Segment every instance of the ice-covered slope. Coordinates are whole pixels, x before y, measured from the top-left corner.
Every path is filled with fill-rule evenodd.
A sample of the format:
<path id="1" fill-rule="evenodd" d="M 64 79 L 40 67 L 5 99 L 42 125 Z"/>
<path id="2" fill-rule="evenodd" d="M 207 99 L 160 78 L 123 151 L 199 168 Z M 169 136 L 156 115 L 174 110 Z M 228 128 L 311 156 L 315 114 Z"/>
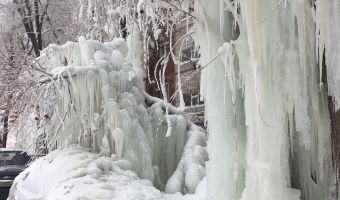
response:
<path id="1" fill-rule="evenodd" d="M 55 149 L 76 145 L 88 148 L 93 152 L 129 161 L 131 169 L 142 179 L 148 179 L 158 188 L 170 193 L 180 192 L 185 193 L 194 193 L 197 186 L 205 175 L 205 163 L 208 159 L 206 148 L 206 135 L 204 130 L 190 122 L 183 113 L 161 100 L 150 96 L 145 93 L 139 66 L 132 66 L 131 57 L 127 58 L 128 47 L 123 39 L 116 39 L 111 42 L 103 43 L 79 37 L 79 42 L 69 42 L 62 46 L 52 45 L 42 51 L 42 55 L 39 59 L 39 63 L 48 70 L 52 76 L 41 80 L 42 83 L 49 85 L 48 90 L 52 87 L 56 93 L 56 103 L 54 107 L 40 107 L 40 113 L 47 113 L 51 117 L 40 121 L 40 131 L 45 131 L 42 135 L 46 137 L 45 146 L 51 151 Z M 165 110 L 169 111 L 167 116 Z"/>

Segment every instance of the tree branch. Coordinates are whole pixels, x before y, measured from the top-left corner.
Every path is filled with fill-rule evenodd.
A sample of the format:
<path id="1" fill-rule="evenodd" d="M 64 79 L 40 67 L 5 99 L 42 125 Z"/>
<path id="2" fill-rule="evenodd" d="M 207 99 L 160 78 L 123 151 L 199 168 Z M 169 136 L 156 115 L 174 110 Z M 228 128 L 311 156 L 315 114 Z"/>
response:
<path id="1" fill-rule="evenodd" d="M 161 1 L 170 5 L 180 11 L 190 16 L 195 19 L 197 18 L 191 14 L 188 12 L 187 12 L 184 10 L 178 7 L 172 3 L 165 0 L 161 0 Z"/>

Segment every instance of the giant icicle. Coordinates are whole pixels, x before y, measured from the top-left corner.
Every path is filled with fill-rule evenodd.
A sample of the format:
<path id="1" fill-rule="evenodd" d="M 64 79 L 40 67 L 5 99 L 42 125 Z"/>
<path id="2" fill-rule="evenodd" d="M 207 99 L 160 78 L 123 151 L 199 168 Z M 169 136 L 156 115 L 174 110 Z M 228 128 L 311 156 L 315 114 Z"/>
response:
<path id="1" fill-rule="evenodd" d="M 237 78 L 232 86 L 228 80 L 229 72 L 237 70 L 233 64 L 225 68 L 222 60 L 217 58 L 206 68 L 202 72 L 202 90 L 201 94 L 205 97 L 206 113 L 209 134 L 208 149 L 210 159 L 207 168 L 208 191 L 209 193 L 208 199 L 239 199 L 244 187 L 245 149 L 245 130 L 243 110 L 243 100 Z M 200 5 L 200 1 L 196 1 L 195 12 L 199 15 L 196 32 L 202 34 L 198 34 L 198 40 L 201 47 L 201 61 L 202 65 L 208 63 L 219 54 L 218 50 L 224 42 L 232 40 L 232 29 L 220 29 L 220 24 L 227 26 L 232 27 L 231 15 L 225 12 L 221 8 L 221 14 L 219 11 L 220 2 L 216 1 L 212 2 L 204 1 Z M 231 47 L 225 50 L 228 51 L 228 55 L 232 55 L 233 50 Z"/>

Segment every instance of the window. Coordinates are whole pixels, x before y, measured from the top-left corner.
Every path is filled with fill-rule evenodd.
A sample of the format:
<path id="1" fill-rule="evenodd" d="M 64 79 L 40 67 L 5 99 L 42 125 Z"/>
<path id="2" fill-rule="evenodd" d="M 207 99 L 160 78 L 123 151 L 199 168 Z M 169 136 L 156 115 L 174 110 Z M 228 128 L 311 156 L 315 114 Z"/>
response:
<path id="1" fill-rule="evenodd" d="M 197 50 L 195 49 L 194 48 L 191 52 L 191 60 L 197 60 L 199 58 L 199 54 Z"/>
<path id="2" fill-rule="evenodd" d="M 192 42 L 191 44 L 184 48 L 182 48 L 181 57 L 181 62 L 197 61 L 195 60 L 197 60 L 199 56 L 197 50 L 196 50 L 194 45 Z"/>
<path id="3" fill-rule="evenodd" d="M 162 57 L 166 57 L 170 51 L 170 45 L 168 44 L 162 44 L 160 47 L 160 56 Z"/>
<path id="4" fill-rule="evenodd" d="M 196 48 L 195 43 L 192 37 L 190 36 L 189 36 L 184 39 L 184 41 L 183 46 L 181 50 L 181 62 L 188 62 L 197 61 L 199 57 L 198 49 Z"/>
<path id="5" fill-rule="evenodd" d="M 191 106 L 191 97 L 190 93 L 185 93 L 183 94 L 183 98 L 185 105 L 186 106 Z"/>
<path id="6" fill-rule="evenodd" d="M 191 53 L 192 49 L 190 48 L 185 48 L 187 49 L 182 49 L 181 56 L 181 62 L 185 62 L 190 60 L 191 58 Z"/>
<path id="7" fill-rule="evenodd" d="M 191 105 L 198 105 L 199 103 L 199 95 L 197 91 L 193 92 L 191 94 Z"/>
<path id="8" fill-rule="evenodd" d="M 29 160 L 29 158 L 26 153 L 20 151 L 4 150 L 5 151 L 0 151 L 0 165 L 25 165 Z"/>
<path id="9" fill-rule="evenodd" d="M 185 106 L 189 106 L 202 105 L 203 103 L 203 101 L 200 101 L 200 96 L 198 90 L 194 91 L 188 92 L 187 93 L 183 93 L 183 99 L 185 103 Z"/>

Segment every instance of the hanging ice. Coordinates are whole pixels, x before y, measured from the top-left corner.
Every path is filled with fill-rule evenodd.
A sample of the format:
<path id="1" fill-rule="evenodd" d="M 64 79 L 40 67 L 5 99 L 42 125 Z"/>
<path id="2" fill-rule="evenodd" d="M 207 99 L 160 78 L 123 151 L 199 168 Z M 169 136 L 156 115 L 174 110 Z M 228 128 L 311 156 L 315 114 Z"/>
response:
<path id="1" fill-rule="evenodd" d="M 234 1 L 225 0 L 215 1 L 195 1 L 196 31 L 201 51 L 201 66 L 205 67 L 202 71 L 202 92 L 206 105 L 206 114 L 209 134 L 208 151 L 210 159 L 207 171 L 208 199 L 249 200 L 308 200 L 327 200 L 333 198 L 331 190 L 334 177 L 333 166 L 331 158 L 330 125 L 327 96 L 327 90 L 320 86 L 320 71 L 317 60 L 315 36 L 319 30 L 315 30 L 315 12 L 312 1 L 296 1 L 256 0 Z M 336 46 L 336 40 L 329 40 L 328 35 L 336 35 L 338 24 L 329 25 L 328 21 L 336 20 L 337 16 L 318 14 L 322 17 L 318 26 L 324 26 L 317 37 L 321 43 L 329 47 Z M 336 82 L 339 72 L 333 66 L 330 94 L 337 98 Z M 328 11 L 336 9 L 335 1 L 317 2 L 320 6 Z M 332 63 L 337 54 L 330 48 L 328 53 L 333 55 Z M 327 28 L 331 26 L 334 31 Z"/>

